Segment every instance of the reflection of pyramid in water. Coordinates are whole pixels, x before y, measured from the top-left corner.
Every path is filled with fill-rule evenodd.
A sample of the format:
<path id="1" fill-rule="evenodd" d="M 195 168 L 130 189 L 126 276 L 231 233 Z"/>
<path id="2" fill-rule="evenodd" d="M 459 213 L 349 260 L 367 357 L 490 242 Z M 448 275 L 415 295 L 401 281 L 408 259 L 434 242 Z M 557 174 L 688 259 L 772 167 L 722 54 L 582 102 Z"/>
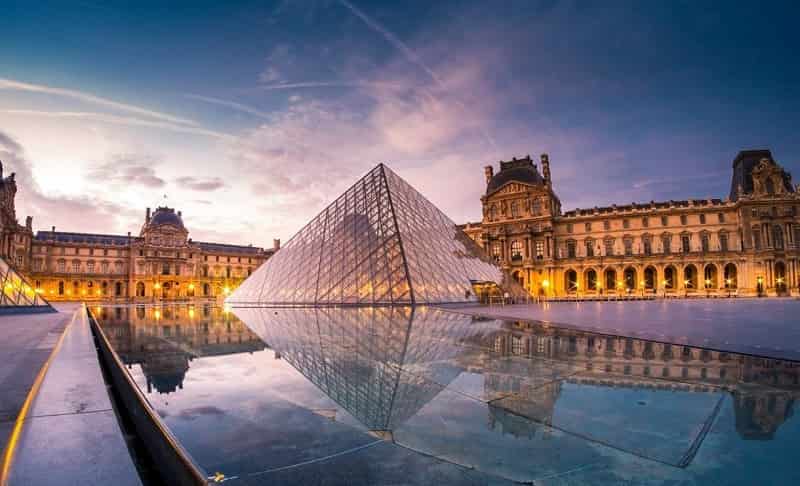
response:
<path id="1" fill-rule="evenodd" d="M 334 401 L 370 430 L 394 430 L 419 411 L 463 371 L 463 363 L 472 361 L 479 351 L 460 343 L 481 339 L 499 328 L 497 321 L 474 322 L 471 316 L 442 312 L 429 307 L 415 308 L 404 306 L 336 309 L 328 308 L 313 309 L 309 308 L 285 309 L 278 312 L 263 308 L 235 308 L 236 315 L 271 348 Z"/>
<path id="2" fill-rule="evenodd" d="M 227 300 L 234 304 L 303 304 L 307 305 L 364 304 L 416 304 L 472 301 L 471 281 L 492 281 L 501 285 L 504 275 L 451 220 L 407 183 L 381 163 L 368 173 L 308 224 L 240 286 Z"/>

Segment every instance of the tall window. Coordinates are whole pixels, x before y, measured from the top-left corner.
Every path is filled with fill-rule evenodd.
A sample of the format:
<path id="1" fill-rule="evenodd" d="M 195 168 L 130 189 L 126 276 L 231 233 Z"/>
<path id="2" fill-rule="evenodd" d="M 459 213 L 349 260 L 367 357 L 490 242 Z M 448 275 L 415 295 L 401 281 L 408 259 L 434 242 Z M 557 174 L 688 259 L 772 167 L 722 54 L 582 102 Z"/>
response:
<path id="1" fill-rule="evenodd" d="M 568 233 L 573 233 L 573 225 L 572 223 L 568 223 L 566 228 Z"/>
<path id="2" fill-rule="evenodd" d="M 681 238 L 682 249 L 683 253 L 689 253 L 691 250 L 690 241 L 691 243 L 690 236 L 688 235 L 682 235 Z"/>
<path id="3" fill-rule="evenodd" d="M 652 253 L 652 249 L 651 240 L 649 237 L 645 237 L 642 239 L 643 251 L 644 255 L 651 255 Z"/>
<path id="4" fill-rule="evenodd" d="M 647 227 L 649 227 L 649 218 L 645 216 L 645 217 L 642 218 L 642 226 L 646 228 Z"/>
<path id="5" fill-rule="evenodd" d="M 511 212 L 511 218 L 515 218 L 519 217 L 519 209 L 518 202 L 516 201 L 512 201 L 510 206 Z"/>
<path id="6" fill-rule="evenodd" d="M 535 246 L 536 258 L 538 259 L 542 259 L 544 255 L 544 242 L 540 240 L 536 242 Z"/>
<path id="7" fill-rule="evenodd" d="M 753 243 L 754 249 L 759 250 L 761 249 L 762 245 L 761 235 L 761 231 L 758 229 L 754 229 L 753 232 Z"/>
<path id="8" fill-rule="evenodd" d="M 586 232 L 590 232 L 592 229 L 592 224 L 591 222 L 587 222 L 586 224 L 585 222 L 585 230 Z"/>
<path id="9" fill-rule="evenodd" d="M 701 224 L 705 224 L 706 222 L 706 215 L 702 213 L 699 216 L 700 225 Z"/>
<path id="10" fill-rule="evenodd" d="M 728 237 L 727 233 L 719 233 L 720 251 L 724 252 L 728 251 Z"/>
<path id="11" fill-rule="evenodd" d="M 63 273 L 66 271 L 65 268 L 65 261 L 61 260 L 59 260 L 57 265 L 58 269 L 58 272 Z"/>
<path id="12" fill-rule="evenodd" d="M 800 226 L 795 226 L 794 229 L 794 239 L 795 247 L 800 248 Z"/>
<path id="13" fill-rule="evenodd" d="M 624 241 L 624 247 L 625 255 L 630 257 L 633 253 L 633 248 L 632 246 L 633 242 L 632 238 L 625 238 Z"/>
<path id="14" fill-rule="evenodd" d="M 74 273 L 78 273 L 80 270 L 80 262 L 76 261 L 72 263 L 72 272 Z"/>
<path id="15" fill-rule="evenodd" d="M 91 261 L 87 263 L 87 273 L 94 273 L 95 267 L 95 263 L 92 261 Z"/>
<path id="16" fill-rule="evenodd" d="M 163 263 L 162 265 L 161 274 L 164 275 L 169 275 L 170 271 L 170 264 L 168 263 Z"/>
<path id="17" fill-rule="evenodd" d="M 781 227 L 776 224 L 773 228 L 773 241 L 775 249 L 783 249 L 784 245 L 783 232 Z"/>
<path id="18" fill-rule="evenodd" d="M 576 256 L 576 242 L 573 240 L 569 240 L 567 243 L 567 254 L 568 258 L 575 258 Z"/>
<path id="19" fill-rule="evenodd" d="M 688 219 L 686 215 L 682 215 L 681 214 L 680 219 L 682 225 L 686 225 L 688 221 Z"/>
<path id="20" fill-rule="evenodd" d="M 603 225 L 604 223 L 604 229 L 606 230 L 610 230 L 610 220 L 604 220 Z"/>
<path id="21" fill-rule="evenodd" d="M 500 261 L 501 257 L 501 246 L 499 242 L 494 242 L 492 246 L 492 255 L 495 261 Z"/>
<path id="22" fill-rule="evenodd" d="M 662 253 L 665 254 L 670 254 L 671 252 L 671 239 L 670 235 L 662 235 L 661 239 L 662 245 Z"/>
<path id="23" fill-rule="evenodd" d="M 609 238 L 604 241 L 605 247 L 605 255 L 610 256 L 614 255 L 614 240 Z"/>
<path id="24" fill-rule="evenodd" d="M 720 212 L 719 214 L 718 212 L 718 219 L 719 223 L 724 223 L 725 221 L 725 217 L 724 213 Z"/>
<path id="25" fill-rule="evenodd" d="M 532 202 L 532 211 L 533 215 L 537 215 L 537 216 L 542 214 L 542 204 L 540 200 L 535 198 Z"/>
<path id="26" fill-rule="evenodd" d="M 594 255 L 594 244 L 593 240 L 589 239 L 588 238 L 585 242 L 586 254 L 587 257 L 593 257 Z"/>
<path id="27" fill-rule="evenodd" d="M 627 219 L 623 219 L 623 227 L 624 229 L 628 229 L 630 226 L 630 221 Z"/>
<path id="28" fill-rule="evenodd" d="M 522 250 L 523 246 L 521 240 L 513 240 L 511 243 L 511 254 L 512 260 L 522 260 Z"/>
<path id="29" fill-rule="evenodd" d="M 701 243 L 702 251 L 704 252 L 708 252 L 709 250 L 709 235 L 704 233 L 701 237 Z"/>
<path id="30" fill-rule="evenodd" d="M 668 224 L 668 217 L 666 216 L 661 216 L 661 225 L 663 226 L 667 226 Z"/>

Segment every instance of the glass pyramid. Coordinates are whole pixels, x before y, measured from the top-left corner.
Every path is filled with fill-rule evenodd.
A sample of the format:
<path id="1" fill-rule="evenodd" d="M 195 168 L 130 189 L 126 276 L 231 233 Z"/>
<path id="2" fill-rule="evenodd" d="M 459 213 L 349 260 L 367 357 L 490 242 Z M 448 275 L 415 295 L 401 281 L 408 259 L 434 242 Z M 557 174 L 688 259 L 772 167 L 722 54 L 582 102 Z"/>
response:
<path id="1" fill-rule="evenodd" d="M 2 292 L 0 292 L 0 309 L 13 308 L 36 308 L 40 310 L 51 310 L 52 308 L 48 302 L 32 287 L 28 283 L 23 277 L 7 264 L 5 260 L 0 257 L 0 286 L 2 286 Z"/>
<path id="2" fill-rule="evenodd" d="M 366 305 L 421 304 L 475 301 L 471 281 L 504 283 L 503 272 L 449 218 L 406 182 L 383 164 L 379 164 L 357 182 L 304 227 L 280 250 L 246 280 L 226 301 L 231 304 L 296 305 Z"/>

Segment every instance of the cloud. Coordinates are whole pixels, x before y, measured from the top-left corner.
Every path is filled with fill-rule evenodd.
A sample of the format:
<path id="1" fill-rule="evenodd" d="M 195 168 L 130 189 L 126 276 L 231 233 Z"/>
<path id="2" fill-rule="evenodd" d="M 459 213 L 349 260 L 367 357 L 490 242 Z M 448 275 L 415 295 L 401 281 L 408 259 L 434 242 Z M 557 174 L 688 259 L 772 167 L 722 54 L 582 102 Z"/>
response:
<path id="1" fill-rule="evenodd" d="M 40 189 L 33 176 L 32 166 L 25 156 L 23 149 L 15 140 L 6 133 L 0 132 L 0 159 L 3 163 L 5 173 L 15 172 L 18 188 L 16 203 L 18 217 L 25 215 L 33 215 L 36 221 L 46 221 L 45 225 L 65 222 L 82 221 L 82 227 L 69 229 L 86 232 L 108 232 L 132 225 L 138 216 L 138 211 L 132 211 L 113 202 L 88 195 L 76 197 L 70 197 L 46 194 Z"/>
<path id="2" fill-rule="evenodd" d="M 89 170 L 89 178 L 130 186 L 132 185 L 150 188 L 159 188 L 166 185 L 166 181 L 157 175 L 153 166 L 157 165 L 159 161 L 153 157 L 131 154 L 114 154 L 108 161 Z"/>
<path id="3" fill-rule="evenodd" d="M 99 113 L 89 112 L 53 111 L 25 110 L 19 109 L 7 109 L 0 112 L 15 115 L 51 118 L 84 119 L 107 123 L 146 127 L 158 129 L 163 129 L 176 132 L 194 134 L 226 139 L 230 139 L 235 138 L 231 135 L 195 126 L 187 126 L 179 124 L 167 122 L 145 120 L 137 118 Z"/>
<path id="4" fill-rule="evenodd" d="M 235 102 L 220 99 L 211 97 L 202 96 L 200 95 L 189 94 L 184 97 L 208 103 L 227 107 L 237 111 L 253 115 L 260 118 L 269 119 L 269 114 L 265 112 L 252 107 Z"/>
<path id="5" fill-rule="evenodd" d="M 184 188 L 197 191 L 215 191 L 225 186 L 225 182 L 219 177 L 207 178 L 198 178 L 191 176 L 185 176 L 175 179 L 175 183 Z"/>
<path id="6" fill-rule="evenodd" d="M 194 121 L 184 118 L 174 116 L 160 112 L 96 96 L 79 91 L 28 83 L 21 82 L 4 78 L 0 78 L 0 89 L 32 92 L 64 97 L 113 109 L 138 115 L 152 118 L 166 122 L 194 126 L 198 125 Z"/>

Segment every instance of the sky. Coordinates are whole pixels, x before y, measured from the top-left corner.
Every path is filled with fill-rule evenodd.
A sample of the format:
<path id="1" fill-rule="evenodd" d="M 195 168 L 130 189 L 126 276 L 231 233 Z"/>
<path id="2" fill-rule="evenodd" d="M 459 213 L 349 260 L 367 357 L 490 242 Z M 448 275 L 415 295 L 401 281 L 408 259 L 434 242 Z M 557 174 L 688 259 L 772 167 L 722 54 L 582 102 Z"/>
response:
<path id="1" fill-rule="evenodd" d="M 0 0 L 5 21 L 0 32 L 0 154 L 5 174 L 17 173 L 17 217 L 34 216 L 34 229 L 113 233 L 140 232 L 146 206 L 168 205 L 180 210 L 193 239 L 271 247 L 273 238 L 287 239 L 376 163 L 384 162 L 457 222 L 476 221 L 481 217 L 480 195 L 486 190 L 482 167 L 516 157 L 549 153 L 554 186 L 564 209 L 672 199 L 727 197 L 732 160 L 741 149 L 767 148 L 789 172 L 800 168 L 800 43 L 795 30 L 800 7 L 796 2 L 570 1 L 370 1 L 364 0 L 135 2 L 94 1 L 48 2 Z"/>

